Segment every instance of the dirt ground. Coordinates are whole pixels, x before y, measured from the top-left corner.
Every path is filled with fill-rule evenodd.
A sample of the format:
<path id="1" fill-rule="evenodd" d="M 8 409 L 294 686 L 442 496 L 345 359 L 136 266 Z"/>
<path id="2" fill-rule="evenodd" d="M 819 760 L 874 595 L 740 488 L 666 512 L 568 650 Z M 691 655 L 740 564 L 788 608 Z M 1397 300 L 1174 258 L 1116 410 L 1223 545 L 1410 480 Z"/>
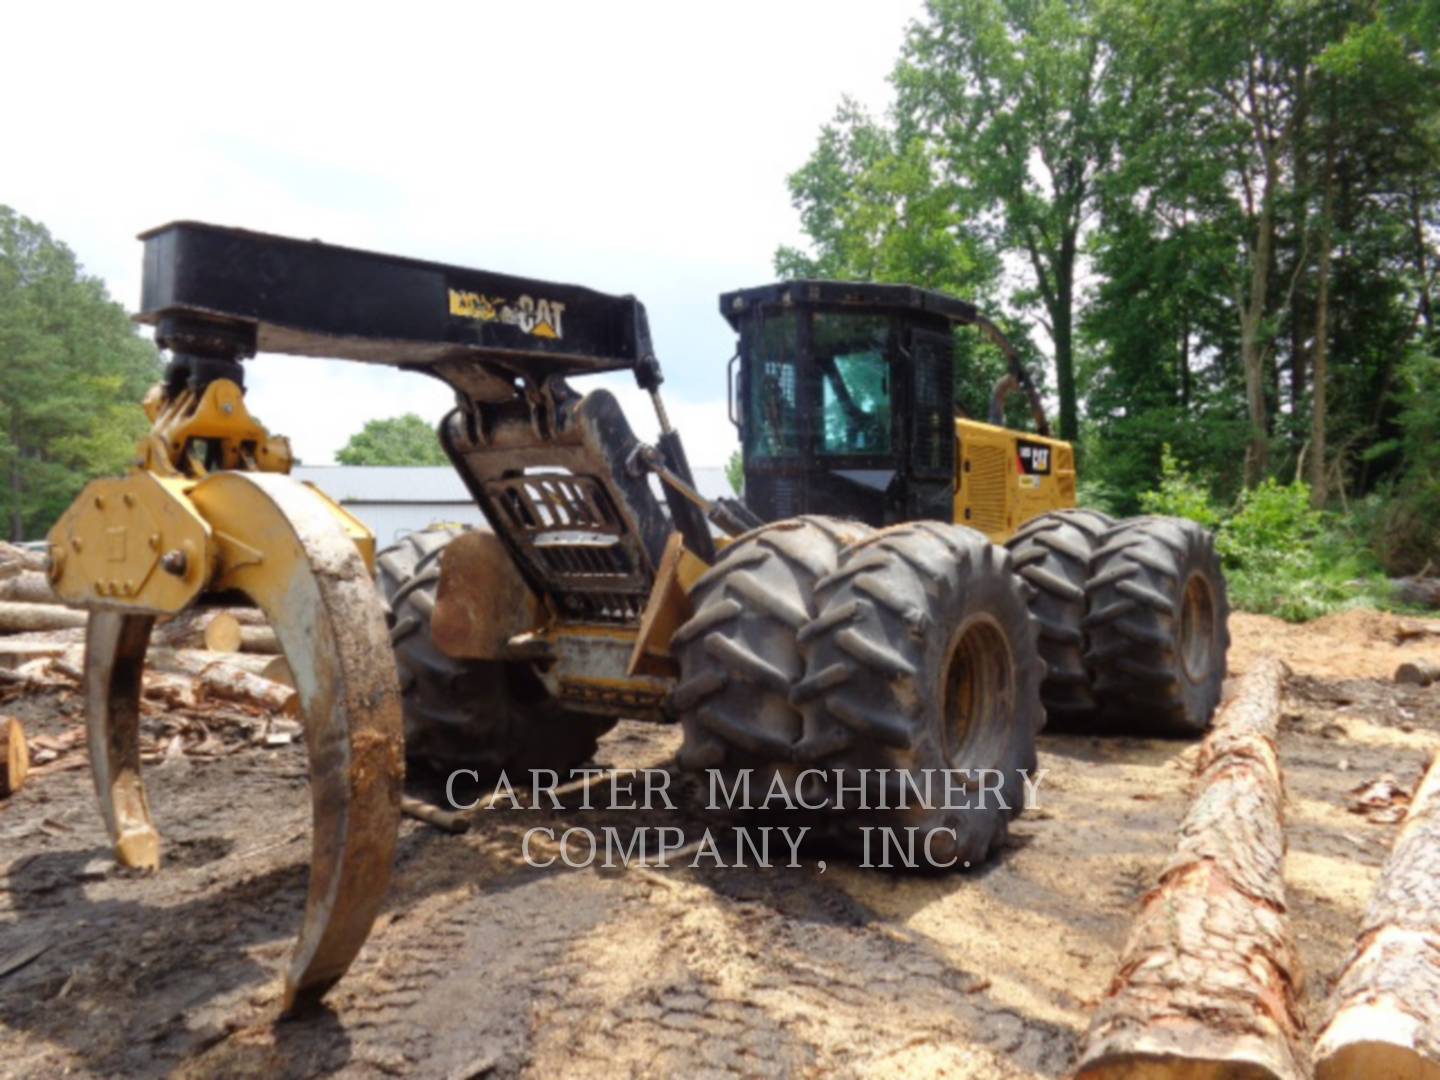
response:
<path id="1" fill-rule="evenodd" d="M 932 877 L 862 869 L 836 852 L 803 852 L 799 868 L 568 869 L 527 867 L 521 841 L 528 828 L 677 826 L 696 839 L 708 824 L 702 792 L 677 779 L 675 811 L 582 810 L 494 809 L 461 837 L 406 821 L 391 894 L 372 938 L 322 1013 L 276 1024 L 278 976 L 302 909 L 309 844 L 305 762 L 300 749 L 248 747 L 207 760 L 176 753 L 146 772 L 167 848 L 165 869 L 149 877 L 117 869 L 110 858 L 86 769 L 48 773 L 0 806 L 0 1075 L 409 1075 L 429 1077 L 792 1074 L 1003 1078 L 1065 1076 L 1090 1012 L 1109 980 L 1138 901 L 1163 864 L 1186 806 L 1193 743 L 1046 733 L 1040 808 L 1018 819 L 1000 860 L 975 872 Z M 1233 617 L 1232 673 L 1269 650 L 1293 665 L 1280 748 L 1289 792 L 1287 891 L 1305 969 L 1304 1004 L 1313 1024 L 1347 950 L 1396 825 L 1346 808 L 1349 792 L 1386 775 L 1409 792 L 1440 743 L 1440 690 L 1393 685 L 1388 678 L 1401 659 L 1440 659 L 1440 636 L 1397 645 L 1393 617 L 1355 611 L 1297 628 L 1251 615 Z M 623 722 L 603 743 L 597 760 L 620 769 L 671 765 L 679 732 Z M 51 694 L 7 703 L 33 735 L 59 734 L 78 722 L 78 699 Z"/>

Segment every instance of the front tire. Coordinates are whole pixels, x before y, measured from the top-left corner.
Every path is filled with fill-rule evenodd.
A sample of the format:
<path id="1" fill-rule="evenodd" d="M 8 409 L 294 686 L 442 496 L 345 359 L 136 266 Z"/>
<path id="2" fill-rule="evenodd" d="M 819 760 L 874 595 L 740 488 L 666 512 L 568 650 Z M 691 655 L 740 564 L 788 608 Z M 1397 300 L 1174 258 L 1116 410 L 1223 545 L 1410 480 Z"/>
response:
<path id="1" fill-rule="evenodd" d="M 770 523 L 735 540 L 690 591 L 694 614 L 675 634 L 672 642 L 682 671 L 671 701 L 685 732 L 679 762 L 687 770 L 756 768 L 766 774 L 812 756 L 809 746 L 801 744 L 802 718 L 790 701 L 791 687 L 804 671 L 796 634 L 814 615 L 814 583 L 835 569 L 842 548 L 872 532 L 862 523 L 820 516 L 807 516 Z"/>
<path id="2" fill-rule="evenodd" d="M 837 839 L 864 850 L 863 825 L 910 831 L 932 867 L 978 865 L 1002 845 L 1011 819 L 1023 807 L 1026 776 L 1036 765 L 1035 738 L 1044 721 L 1036 627 L 1008 553 L 967 527 L 929 521 L 894 526 L 844 551 L 837 571 L 817 586 L 817 616 L 800 634 L 807 674 L 792 695 L 805 714 L 805 741 L 828 742 L 842 748 L 825 764 L 842 773 L 845 792 L 865 781 L 868 807 L 834 806 Z M 966 769 L 965 798 L 947 806 L 947 775 Z M 988 797 L 977 786 L 996 779 Z"/>
<path id="3" fill-rule="evenodd" d="M 533 769 L 553 769 L 561 774 L 592 758 L 600 736 L 614 726 L 616 720 L 566 710 L 547 694 L 537 677 L 522 663 L 450 659 L 434 645 L 430 629 L 440 574 L 440 559 L 446 545 L 464 530 L 448 526 L 410 534 L 377 555 L 377 580 L 388 607 L 391 635 L 401 685 L 407 758 L 441 772 L 467 767 L 488 778 L 504 772 L 523 776 Z"/>

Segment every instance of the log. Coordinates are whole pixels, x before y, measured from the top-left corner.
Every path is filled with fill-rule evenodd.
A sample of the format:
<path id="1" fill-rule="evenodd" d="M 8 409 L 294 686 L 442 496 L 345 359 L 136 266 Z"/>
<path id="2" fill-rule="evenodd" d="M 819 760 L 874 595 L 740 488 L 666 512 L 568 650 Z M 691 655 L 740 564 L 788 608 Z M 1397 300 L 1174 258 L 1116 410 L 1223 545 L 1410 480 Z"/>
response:
<path id="1" fill-rule="evenodd" d="M 19 565 L 22 569 L 40 571 L 45 570 L 46 558 L 45 553 L 18 547 L 5 541 L 0 541 L 0 565 L 12 563 Z"/>
<path id="2" fill-rule="evenodd" d="M 32 659 L 62 657 L 70 646 L 62 642 L 42 642 L 21 638 L 0 638 L 0 669 L 15 670 L 21 665 Z"/>
<path id="3" fill-rule="evenodd" d="M 0 600 L 30 603 L 57 604 L 61 602 L 56 598 L 45 574 L 37 571 L 23 569 L 19 572 L 0 579 Z"/>
<path id="4" fill-rule="evenodd" d="M 1425 1080 L 1440 1078 L 1440 758 L 1436 756 L 1415 793 L 1367 909 L 1357 943 L 1331 996 L 1330 1019 L 1315 1046 L 1316 1080 L 1356 1080 L 1380 1077 Z"/>
<path id="5" fill-rule="evenodd" d="M 88 615 L 83 611 L 52 604 L 25 603 L 10 601 L 0 601 L 0 634 L 55 630 L 85 626 Z"/>
<path id="6" fill-rule="evenodd" d="M 1426 608 L 1440 608 L 1440 578 L 1425 577 L 1390 578 L 1390 584 L 1394 598 L 1398 601 L 1412 606 Z"/>
<path id="7" fill-rule="evenodd" d="M 275 632 L 266 626 L 243 625 L 232 613 L 223 611 L 215 614 L 206 625 L 204 631 L 204 643 L 206 648 L 218 652 L 247 652 L 277 654 L 280 650 Z"/>
<path id="8" fill-rule="evenodd" d="M 467 814 L 446 810 L 433 804 L 408 796 L 402 796 L 401 809 L 403 815 L 426 823 L 447 832 L 458 834 L 468 832 L 471 826 L 471 819 Z"/>
<path id="9" fill-rule="evenodd" d="M 190 609 L 157 624 L 152 636 L 152 643 L 174 648 L 207 649 L 207 632 L 212 623 L 223 616 L 225 622 L 245 626 L 265 625 L 262 614 L 257 610 L 246 608 L 221 608 L 200 607 Z"/>
<path id="10" fill-rule="evenodd" d="M 22 725 L 14 717 L 0 717 L 0 797 L 6 797 L 20 790 L 26 780 L 29 769 L 29 754 Z"/>
<path id="11" fill-rule="evenodd" d="M 276 656 L 264 656 L 264 667 L 257 672 L 260 676 L 285 686 L 295 687 L 294 677 L 289 664 L 283 655 Z"/>
<path id="12" fill-rule="evenodd" d="M 232 665 L 224 660 L 217 660 L 195 676 L 198 697 L 231 701 L 291 716 L 297 715 L 300 708 L 297 690 L 271 681 Z"/>
<path id="13" fill-rule="evenodd" d="M 198 676 L 214 665 L 221 664 L 267 678 L 266 671 L 271 669 L 276 658 L 264 655 L 226 654 L 222 657 L 206 649 L 173 649 L 162 647 L 152 647 L 147 652 L 146 660 L 147 668 L 162 672 Z"/>
<path id="14" fill-rule="evenodd" d="M 1282 876 L 1285 846 L 1282 822 L 1283 788 L 1275 744 L 1286 666 L 1267 656 L 1253 665 L 1217 718 L 1214 729 L 1201 746 L 1196 765 L 1198 791 L 1180 829 L 1179 843 L 1155 887 L 1144 898 L 1118 970 L 1084 1037 L 1077 1076 L 1083 1080 L 1161 1078 L 1248 1077 L 1296 1080 L 1305 1075 L 1300 1037 L 1304 1025 L 1295 1000 L 1299 961 L 1288 924 Z"/>
<path id="15" fill-rule="evenodd" d="M 1398 666 L 1394 675 L 1394 681 L 1398 683 L 1422 686 L 1427 686 L 1440 680 L 1440 664 L 1425 660 L 1406 661 Z"/>

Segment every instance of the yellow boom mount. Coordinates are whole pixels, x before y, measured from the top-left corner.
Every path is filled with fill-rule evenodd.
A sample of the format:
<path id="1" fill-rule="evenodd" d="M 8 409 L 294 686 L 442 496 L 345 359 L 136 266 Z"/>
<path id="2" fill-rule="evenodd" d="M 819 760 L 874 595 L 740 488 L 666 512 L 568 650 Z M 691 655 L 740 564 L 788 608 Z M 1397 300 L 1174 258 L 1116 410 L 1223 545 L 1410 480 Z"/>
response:
<path id="1" fill-rule="evenodd" d="M 153 428 L 140 443 L 131 473 L 90 483 L 49 534 L 49 573 L 56 595 L 73 606 L 89 609 L 83 689 L 92 766 L 100 806 L 119 862 L 129 867 L 159 868 L 161 845 L 140 771 L 139 720 L 145 652 L 157 616 L 174 615 L 218 591 L 245 593 L 267 615 L 293 673 L 304 719 L 313 812 L 312 865 L 304 918 L 284 987 L 284 1010 L 318 998 L 346 971 L 368 934 L 387 888 L 398 828 L 404 756 L 398 682 L 381 600 L 373 585 L 374 538 L 367 528 L 316 489 L 286 476 L 291 459 L 287 440 L 270 436 L 245 408 L 238 363 L 181 354 L 144 403 Z"/>

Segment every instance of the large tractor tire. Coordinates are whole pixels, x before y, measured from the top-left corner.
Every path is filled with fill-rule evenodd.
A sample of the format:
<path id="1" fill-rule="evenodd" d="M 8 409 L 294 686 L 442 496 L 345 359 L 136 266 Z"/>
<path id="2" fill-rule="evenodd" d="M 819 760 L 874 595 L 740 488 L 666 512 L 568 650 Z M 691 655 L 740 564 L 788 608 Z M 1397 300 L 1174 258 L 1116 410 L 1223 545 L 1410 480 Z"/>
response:
<path id="1" fill-rule="evenodd" d="M 389 611 L 392 640 L 401 684 L 407 758 L 441 772 L 456 768 L 474 769 L 485 778 L 507 772 L 512 783 L 529 782 L 529 769 L 553 769 L 560 773 L 591 759 L 600 736 L 614 726 L 616 720 L 574 712 L 560 707 L 526 666 L 519 663 L 451 659 L 434 646 L 430 630 L 440 573 L 440 557 L 446 545 L 463 530 L 447 526 L 410 534 L 377 555 L 377 578 Z"/>
<path id="2" fill-rule="evenodd" d="M 826 766 L 841 772 L 843 783 L 831 783 L 834 837 L 865 852 L 864 825 L 891 828 L 904 845 L 913 835 L 918 858 L 937 868 L 958 868 L 981 864 L 1005 841 L 1009 820 L 1024 807 L 1026 777 L 1036 765 L 1035 739 L 1045 720 L 1039 690 L 1044 669 L 1037 650 L 1037 628 L 1009 553 L 965 526 L 919 521 L 892 527 L 844 551 L 837 571 L 817 586 L 818 615 L 799 634 L 807 673 L 792 695 L 805 712 L 805 740 L 835 745 L 838 751 Z M 968 769 L 966 782 L 947 799 L 946 773 Z M 852 792 L 864 782 L 868 806 L 851 806 Z M 868 855 L 878 858 L 873 833 Z"/>
<path id="3" fill-rule="evenodd" d="M 682 672 L 671 699 L 685 734 L 679 763 L 688 770 L 752 768 L 763 785 L 792 762 L 812 761 L 826 749 L 801 741 L 802 718 L 790 701 L 790 691 L 805 669 L 795 634 L 814 617 L 814 583 L 835 569 L 842 548 L 872 532 L 859 522 L 810 515 L 767 524 L 736 540 L 690 592 L 694 613 L 672 638 Z"/>
<path id="4" fill-rule="evenodd" d="M 1039 652 L 1048 669 L 1040 691 L 1050 725 L 1074 727 L 1094 720 L 1098 706 L 1092 688 L 1092 676 L 1085 658 L 1086 591 L 1093 553 L 1101 537 L 1114 525 L 1113 519 L 1103 513 L 1078 508 L 1045 513 L 1027 522 L 1006 545 L 1019 575 L 1032 587 L 1030 610 L 1039 623 Z"/>
<path id="5" fill-rule="evenodd" d="M 1221 696 L 1229 642 L 1226 586 L 1212 533 L 1190 520 L 1164 517 L 1140 517 L 1122 521 L 1106 533 L 1094 555 L 1089 584 L 1087 626 L 1095 692 L 1107 723 L 1121 729 L 1170 736 L 1195 736 L 1208 729 Z"/>

